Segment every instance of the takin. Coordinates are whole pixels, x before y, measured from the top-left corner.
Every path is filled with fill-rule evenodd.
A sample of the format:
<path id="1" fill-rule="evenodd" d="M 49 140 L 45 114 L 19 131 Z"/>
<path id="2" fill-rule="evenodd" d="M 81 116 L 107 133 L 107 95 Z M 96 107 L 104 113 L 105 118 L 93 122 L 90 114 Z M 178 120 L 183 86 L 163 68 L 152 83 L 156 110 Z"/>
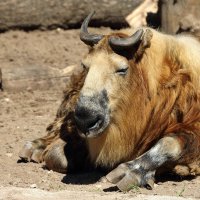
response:
<path id="1" fill-rule="evenodd" d="M 131 34 L 127 31 L 106 35 L 90 34 L 87 29 L 90 20 L 95 12 L 91 12 L 81 25 L 80 38 L 89 48 L 89 52 L 82 61 L 83 70 L 79 74 L 73 75 L 66 87 L 63 100 L 59 108 L 54 122 L 47 127 L 47 136 L 26 143 L 19 154 L 20 158 L 28 161 L 45 162 L 48 168 L 62 173 L 75 172 L 93 167 L 102 167 L 110 172 L 105 176 L 108 181 L 115 184 L 122 191 L 129 190 L 132 184 L 142 187 L 153 187 L 156 175 L 166 171 L 171 171 L 183 176 L 200 174 L 200 69 L 200 44 L 197 38 L 187 35 L 179 35 L 173 36 L 164 34 L 147 27 L 138 29 Z"/>

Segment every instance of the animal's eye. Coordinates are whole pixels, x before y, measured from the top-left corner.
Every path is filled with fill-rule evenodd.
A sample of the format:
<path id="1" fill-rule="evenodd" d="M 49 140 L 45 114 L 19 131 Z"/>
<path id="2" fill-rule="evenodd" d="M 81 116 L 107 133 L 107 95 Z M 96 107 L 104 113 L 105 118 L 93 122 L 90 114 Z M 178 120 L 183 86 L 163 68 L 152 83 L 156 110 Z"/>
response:
<path id="1" fill-rule="evenodd" d="M 128 68 L 129 67 L 126 67 L 119 69 L 115 72 L 120 75 L 124 75 L 127 74 Z"/>

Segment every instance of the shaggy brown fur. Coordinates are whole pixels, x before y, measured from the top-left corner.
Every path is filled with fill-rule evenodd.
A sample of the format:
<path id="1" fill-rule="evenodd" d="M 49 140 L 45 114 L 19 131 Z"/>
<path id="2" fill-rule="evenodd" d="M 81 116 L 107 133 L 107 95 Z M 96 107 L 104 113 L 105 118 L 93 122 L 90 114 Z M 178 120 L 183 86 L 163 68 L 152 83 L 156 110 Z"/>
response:
<path id="1" fill-rule="evenodd" d="M 112 119 L 108 127 L 103 134 L 96 138 L 82 140 L 78 135 L 74 120 L 74 109 L 81 90 L 87 75 L 87 70 L 84 70 L 80 75 L 72 77 L 71 81 L 64 92 L 64 98 L 62 103 L 58 110 L 55 121 L 47 128 L 48 135 L 44 138 L 38 139 L 32 142 L 39 144 L 32 148 L 32 153 L 39 148 L 45 151 L 39 161 L 45 160 L 49 168 L 59 171 L 64 172 L 67 167 L 74 168 L 85 160 L 87 164 L 90 162 L 95 166 L 102 166 L 106 168 L 112 168 L 120 163 L 129 161 L 134 159 L 141 155 L 148 150 L 158 141 L 163 137 L 172 133 L 176 135 L 182 148 L 182 155 L 173 166 L 175 171 L 181 175 L 200 174 L 200 106 L 199 102 L 200 98 L 199 90 L 200 86 L 200 45 L 196 39 L 189 36 L 173 36 L 165 35 L 154 30 L 144 28 L 145 32 L 142 41 L 137 49 L 132 49 L 125 52 L 117 52 L 112 50 L 108 43 L 109 36 L 105 36 L 97 45 L 90 49 L 89 53 L 90 57 L 106 53 L 108 56 L 112 54 L 120 55 L 129 62 L 130 75 L 124 85 L 121 85 L 122 91 L 109 97 L 111 104 L 114 104 L 115 109 L 111 114 Z M 51 149 L 60 138 L 66 142 L 59 147 L 62 153 L 58 153 Z M 20 157 L 27 158 L 24 148 Z M 126 37 L 126 34 L 113 34 L 119 37 Z M 64 164 L 60 164 L 58 160 L 64 160 Z M 67 146 L 67 151 L 62 149 Z"/>

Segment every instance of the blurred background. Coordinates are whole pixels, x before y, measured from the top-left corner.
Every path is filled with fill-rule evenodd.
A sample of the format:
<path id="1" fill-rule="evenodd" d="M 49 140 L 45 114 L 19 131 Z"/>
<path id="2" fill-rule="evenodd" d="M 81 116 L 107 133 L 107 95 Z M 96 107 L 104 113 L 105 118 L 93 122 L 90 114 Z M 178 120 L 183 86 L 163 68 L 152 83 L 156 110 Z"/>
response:
<path id="1" fill-rule="evenodd" d="M 91 22 L 91 26 L 99 27 L 100 26 L 108 26 L 112 28 L 119 28 L 126 27 L 129 25 L 136 26 L 139 24 L 145 24 L 145 20 L 150 25 L 154 27 L 159 27 L 164 31 L 171 33 L 175 33 L 184 30 L 191 30 L 199 28 L 199 23 L 200 11 L 199 13 L 200 3 L 198 0 L 95 0 L 41 0 L 6 0 L 4 1 L 0 1 L 0 30 L 5 31 L 11 29 L 22 29 L 28 31 L 36 29 L 53 29 L 57 27 L 66 29 L 75 28 L 79 28 L 83 19 L 91 10 L 95 10 L 96 14 Z"/>

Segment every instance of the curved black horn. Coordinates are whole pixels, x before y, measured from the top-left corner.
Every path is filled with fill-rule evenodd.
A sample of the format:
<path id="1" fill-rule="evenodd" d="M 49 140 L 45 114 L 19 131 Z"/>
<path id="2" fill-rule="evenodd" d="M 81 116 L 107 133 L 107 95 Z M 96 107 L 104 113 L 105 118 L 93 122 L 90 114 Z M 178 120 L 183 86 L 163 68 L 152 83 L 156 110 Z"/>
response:
<path id="1" fill-rule="evenodd" d="M 135 32 L 132 36 L 125 38 L 118 38 L 113 36 L 109 38 L 109 45 L 110 43 L 111 47 L 113 47 L 117 49 L 125 49 L 131 47 L 132 47 L 140 41 L 143 34 L 143 29 L 139 29 L 139 30 Z"/>
<path id="2" fill-rule="evenodd" d="M 90 21 L 92 17 L 95 13 L 95 11 L 92 11 L 85 19 L 82 24 L 81 27 L 80 35 L 80 39 L 86 44 L 92 46 L 98 43 L 103 37 L 103 35 L 91 34 L 89 34 L 87 28 Z"/>

